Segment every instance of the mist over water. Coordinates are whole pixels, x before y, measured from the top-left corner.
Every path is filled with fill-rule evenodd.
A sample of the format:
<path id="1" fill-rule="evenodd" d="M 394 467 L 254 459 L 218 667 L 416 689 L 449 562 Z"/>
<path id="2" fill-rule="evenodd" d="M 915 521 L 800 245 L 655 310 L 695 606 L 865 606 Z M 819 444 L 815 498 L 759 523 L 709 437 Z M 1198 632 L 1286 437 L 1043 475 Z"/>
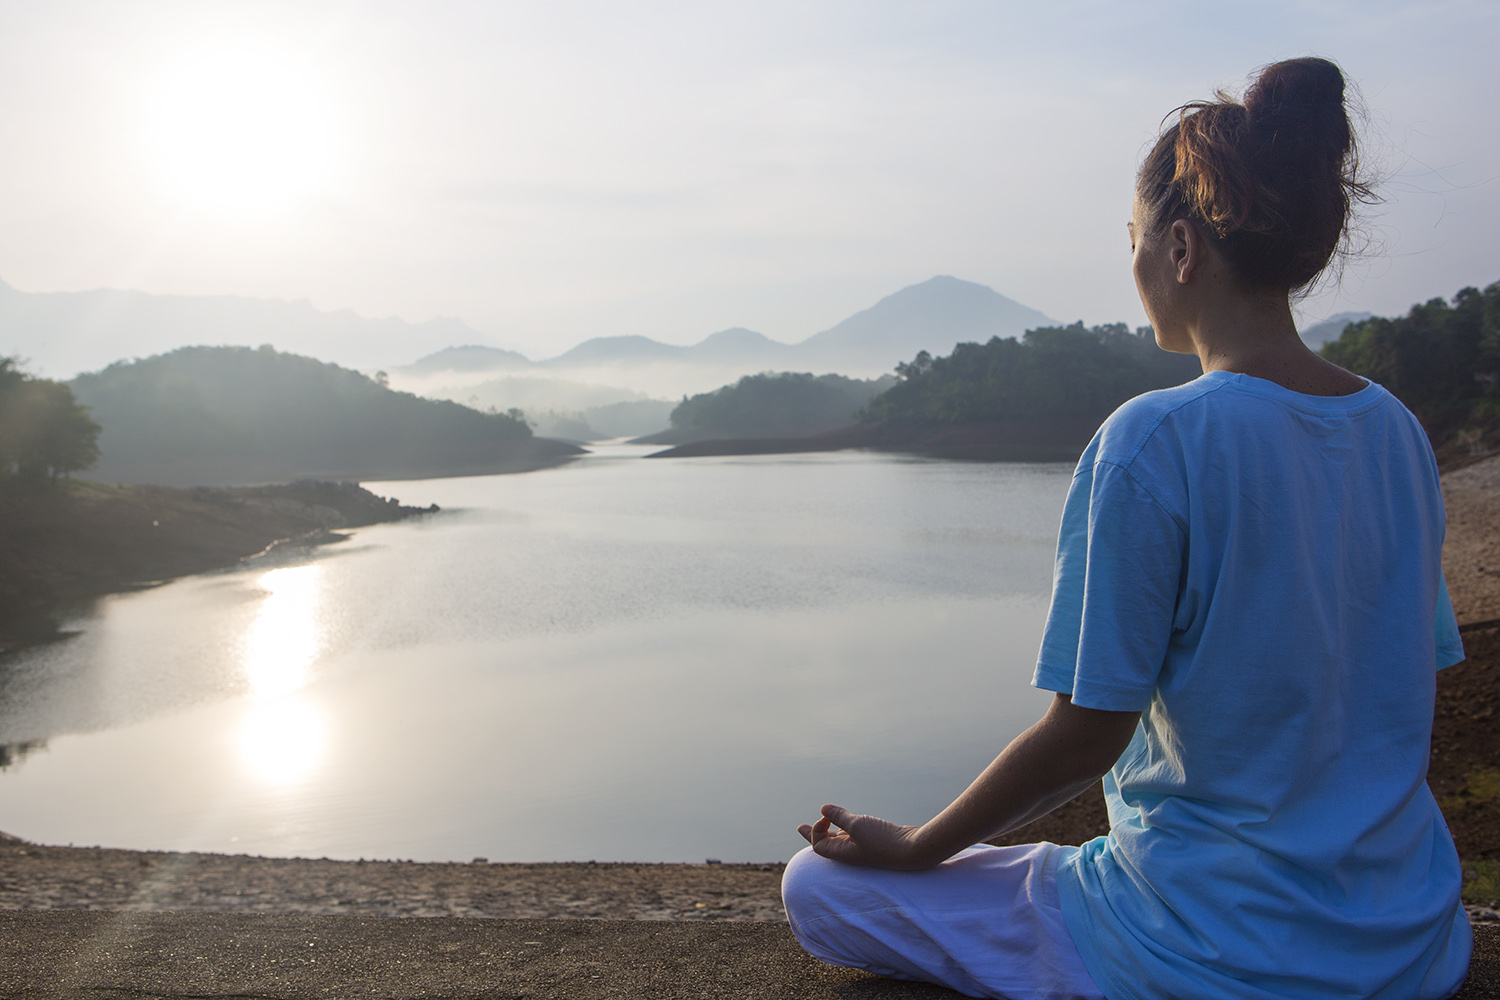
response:
<path id="1" fill-rule="evenodd" d="M 0 772 L 0 829 L 41 842 L 290 855 L 468 860 L 778 860 L 798 849 L 794 827 L 826 801 L 918 822 L 946 803 L 1010 739 L 1038 715 L 1050 696 L 1028 688 L 1051 580 L 1051 554 L 1070 467 L 948 463 L 861 453 L 641 462 L 644 449 L 613 445 L 564 468 L 520 475 L 366 485 L 412 504 L 440 503 L 442 514 L 359 530 L 351 540 L 282 562 L 257 564 L 100 601 L 69 640 L 14 656 L 0 667 L 0 744 L 38 744 Z"/>

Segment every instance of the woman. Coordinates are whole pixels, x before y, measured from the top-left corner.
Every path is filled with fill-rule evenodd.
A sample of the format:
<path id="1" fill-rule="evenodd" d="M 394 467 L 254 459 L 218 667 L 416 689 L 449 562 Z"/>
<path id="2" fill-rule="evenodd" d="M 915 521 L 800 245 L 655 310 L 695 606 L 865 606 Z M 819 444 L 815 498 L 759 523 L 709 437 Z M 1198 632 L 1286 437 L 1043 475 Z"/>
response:
<path id="1" fill-rule="evenodd" d="M 1445 520 L 1434 457 L 1418 422 L 1386 391 L 1314 355 L 1298 337 L 1288 301 L 1324 270 L 1345 237 L 1351 199 L 1362 196 L 1340 70 L 1323 59 L 1297 59 L 1265 68 L 1239 103 L 1227 98 L 1187 106 L 1145 158 L 1130 226 L 1136 286 L 1161 348 L 1199 355 L 1202 378 L 1128 401 L 1102 427 L 1080 460 L 1062 518 L 1053 599 L 1033 684 L 1057 694 L 1045 717 L 1009 745 L 960 797 L 927 824 L 906 827 L 825 805 L 819 820 L 798 830 L 811 844 L 788 865 L 783 890 L 793 931 L 816 958 L 889 975 L 939 982 L 976 997 L 1446 998 L 1462 985 L 1471 947 L 1455 847 L 1425 782 L 1437 671 L 1464 657 L 1439 564 Z M 970 847 L 1023 826 L 1088 788 L 1103 775 L 1112 831 L 1080 847 Z"/>

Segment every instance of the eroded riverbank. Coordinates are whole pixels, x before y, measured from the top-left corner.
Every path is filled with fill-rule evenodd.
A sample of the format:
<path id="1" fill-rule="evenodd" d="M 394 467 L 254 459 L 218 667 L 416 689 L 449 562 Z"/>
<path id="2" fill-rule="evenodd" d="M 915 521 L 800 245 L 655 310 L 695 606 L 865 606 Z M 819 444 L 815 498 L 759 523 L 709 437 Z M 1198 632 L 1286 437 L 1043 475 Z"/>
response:
<path id="1" fill-rule="evenodd" d="M 340 539 L 335 530 L 404 519 L 436 510 L 406 506 L 350 483 L 307 481 L 272 486 L 189 489 L 70 480 L 52 486 L 14 487 L 0 496 L 0 652 L 53 637 L 58 610 L 95 597 L 226 566 L 284 544 L 317 544 Z"/>

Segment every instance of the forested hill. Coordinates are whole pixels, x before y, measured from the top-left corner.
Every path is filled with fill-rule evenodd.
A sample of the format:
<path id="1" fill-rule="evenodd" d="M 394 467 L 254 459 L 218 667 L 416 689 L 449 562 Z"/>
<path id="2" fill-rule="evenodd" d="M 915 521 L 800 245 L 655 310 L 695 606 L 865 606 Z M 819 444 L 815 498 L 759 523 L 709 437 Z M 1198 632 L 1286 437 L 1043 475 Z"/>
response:
<path id="1" fill-rule="evenodd" d="M 1394 394 L 1421 420 L 1445 468 L 1481 457 L 1500 447 L 1500 281 L 1481 290 L 1470 287 L 1458 292 L 1451 303 L 1439 298 L 1414 306 L 1405 317 L 1371 318 L 1347 327 L 1339 338 L 1323 346 L 1322 354 L 1333 362 L 1377 382 Z"/>
<path id="2" fill-rule="evenodd" d="M 230 485 L 308 478 L 359 480 L 414 478 L 522 470 L 560 462 L 581 450 L 558 442 L 532 438 L 525 421 L 515 416 L 480 412 L 451 402 L 430 400 L 391 390 L 355 371 L 265 347 L 189 347 L 145 359 L 115 364 L 97 373 L 79 376 L 69 385 L 101 427 L 99 463 L 88 475 L 101 480 L 172 485 Z"/>
<path id="3" fill-rule="evenodd" d="M 670 414 L 671 429 L 641 440 L 657 443 L 679 444 L 709 439 L 773 438 L 805 436 L 855 424 L 860 411 L 872 397 L 896 384 L 892 376 L 868 380 L 855 379 L 833 374 L 822 375 L 782 372 L 746 376 L 719 389 L 685 398 Z"/>
<path id="4" fill-rule="evenodd" d="M 1043 327 L 1027 331 L 1021 339 L 993 338 L 985 344 L 959 343 L 951 355 L 934 359 L 923 352 L 912 361 L 898 366 L 899 383 L 870 402 L 865 413 L 868 420 L 891 423 L 946 425 L 1017 421 L 1062 421 L 1082 427 L 1096 426 L 1121 403 L 1140 393 L 1189 381 L 1202 373 L 1196 356 L 1169 353 L 1157 347 L 1149 326 L 1132 333 L 1124 323 L 1089 327 L 1079 323 L 1064 327 Z"/>

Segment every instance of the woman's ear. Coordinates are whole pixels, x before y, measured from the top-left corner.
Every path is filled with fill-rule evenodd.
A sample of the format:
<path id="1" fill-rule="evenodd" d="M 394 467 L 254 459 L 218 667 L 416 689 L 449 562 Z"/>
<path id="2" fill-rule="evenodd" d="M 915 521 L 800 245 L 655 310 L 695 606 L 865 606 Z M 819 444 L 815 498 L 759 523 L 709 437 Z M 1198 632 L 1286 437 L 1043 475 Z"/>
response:
<path id="1" fill-rule="evenodd" d="M 1171 224 L 1167 235 L 1170 257 L 1177 282 L 1184 285 L 1189 284 L 1197 271 L 1204 266 L 1209 249 L 1208 242 L 1199 227 L 1186 219 L 1178 219 Z"/>

